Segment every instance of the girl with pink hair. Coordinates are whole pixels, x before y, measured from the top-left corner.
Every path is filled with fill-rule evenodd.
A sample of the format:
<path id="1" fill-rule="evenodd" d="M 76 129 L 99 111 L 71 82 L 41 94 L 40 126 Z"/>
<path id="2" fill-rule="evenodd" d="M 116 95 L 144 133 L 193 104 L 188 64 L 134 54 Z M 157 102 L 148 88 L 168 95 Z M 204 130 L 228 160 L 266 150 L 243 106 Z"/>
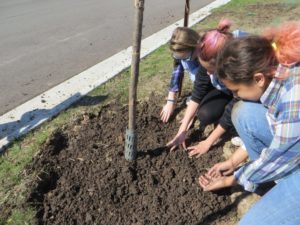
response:
<path id="1" fill-rule="evenodd" d="M 219 52 L 227 42 L 238 36 L 242 36 L 247 34 L 240 31 L 229 32 L 232 23 L 226 19 L 222 19 L 217 28 L 206 31 L 197 44 L 196 51 L 200 65 L 199 71 L 195 78 L 191 99 L 189 103 L 177 135 L 166 145 L 173 150 L 178 146 L 181 145 L 186 149 L 185 138 L 186 140 L 186 134 L 195 116 L 200 120 L 201 127 L 205 128 L 206 125 L 214 123 L 214 124 L 218 124 L 214 131 L 203 141 L 199 142 L 197 145 L 186 148 L 189 152 L 189 156 L 199 156 L 207 152 L 214 143 L 227 131 L 234 133 L 234 128 L 232 124 L 230 116 L 232 107 L 234 102 L 232 94 L 225 86 L 222 82 L 219 81 L 216 75 L 216 59 Z"/>

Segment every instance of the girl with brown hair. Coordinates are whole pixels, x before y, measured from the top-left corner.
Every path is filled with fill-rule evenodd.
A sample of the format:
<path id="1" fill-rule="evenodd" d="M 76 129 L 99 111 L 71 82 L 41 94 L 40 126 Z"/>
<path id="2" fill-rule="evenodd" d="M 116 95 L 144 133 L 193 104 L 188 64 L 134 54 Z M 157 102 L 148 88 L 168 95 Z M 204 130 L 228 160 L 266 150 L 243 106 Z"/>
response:
<path id="1" fill-rule="evenodd" d="M 218 76 L 231 91 L 242 100 L 235 104 L 232 114 L 232 121 L 238 133 L 246 145 L 246 151 L 236 151 L 230 159 L 231 163 L 220 163 L 211 168 L 206 175 L 200 176 L 199 181 L 201 187 L 206 191 L 214 190 L 238 184 L 242 185 L 245 190 L 254 192 L 260 184 L 272 181 L 278 183 L 260 199 L 246 214 L 239 223 L 240 225 L 273 224 L 286 224 L 293 225 L 300 224 L 300 132 L 300 22 L 289 22 L 276 29 L 269 29 L 264 36 L 250 36 L 234 40 L 227 44 L 218 57 Z M 248 155 L 250 161 L 238 169 L 230 176 L 231 172 L 244 162 Z"/>
<path id="2" fill-rule="evenodd" d="M 177 96 L 180 92 L 182 84 L 182 80 L 184 76 L 184 71 L 187 71 L 189 73 L 190 79 L 193 83 L 195 81 L 195 77 L 199 70 L 199 63 L 197 59 L 196 50 L 195 52 L 196 46 L 200 37 L 198 33 L 190 28 L 183 27 L 179 27 L 174 30 L 170 42 L 170 48 L 173 57 L 175 61 L 171 80 L 170 85 L 167 101 L 162 110 L 160 115 L 161 119 L 164 123 L 168 122 L 176 107 L 176 102 Z"/>

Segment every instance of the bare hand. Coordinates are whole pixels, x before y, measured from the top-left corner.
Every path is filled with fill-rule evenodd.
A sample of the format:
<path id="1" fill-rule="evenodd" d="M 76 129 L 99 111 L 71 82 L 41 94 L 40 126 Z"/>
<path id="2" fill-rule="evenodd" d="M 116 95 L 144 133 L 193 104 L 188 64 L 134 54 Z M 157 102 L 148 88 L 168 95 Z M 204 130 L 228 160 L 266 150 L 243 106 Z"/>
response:
<path id="1" fill-rule="evenodd" d="M 164 106 L 160 114 L 160 116 L 161 120 L 165 123 L 167 123 L 169 119 L 173 113 L 176 107 L 176 104 L 173 102 L 167 102 Z"/>
<path id="2" fill-rule="evenodd" d="M 182 145 L 183 148 L 186 149 L 186 142 L 185 144 L 186 137 L 186 133 L 188 132 L 184 131 L 179 131 L 175 137 L 169 142 L 168 142 L 166 146 L 172 149 L 169 150 L 171 151 L 175 150 L 178 146 Z"/>
<path id="3" fill-rule="evenodd" d="M 211 177 L 216 178 L 226 175 L 225 176 L 232 174 L 234 170 L 234 166 L 231 160 L 229 158 L 228 160 L 216 164 L 209 170 L 207 174 Z"/>
<path id="4" fill-rule="evenodd" d="M 235 177 L 233 175 L 231 176 L 222 176 L 218 178 L 213 178 L 206 174 L 201 176 L 200 176 L 198 180 L 200 185 L 203 189 L 205 191 L 209 191 L 218 190 L 227 187 L 233 186 L 237 184 Z"/>
<path id="5" fill-rule="evenodd" d="M 189 157 L 195 156 L 196 154 L 196 158 L 198 158 L 203 154 L 207 152 L 211 146 L 206 140 L 199 142 L 198 144 L 187 148 L 188 151 L 189 149 Z"/>

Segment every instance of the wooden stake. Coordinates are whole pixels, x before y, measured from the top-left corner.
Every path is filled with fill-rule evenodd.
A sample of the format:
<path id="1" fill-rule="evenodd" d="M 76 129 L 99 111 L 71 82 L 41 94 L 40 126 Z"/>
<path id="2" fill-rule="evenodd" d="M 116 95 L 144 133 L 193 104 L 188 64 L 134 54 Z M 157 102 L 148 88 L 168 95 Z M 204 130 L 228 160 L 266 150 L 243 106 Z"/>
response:
<path id="1" fill-rule="evenodd" d="M 188 27 L 188 23 L 190 8 L 190 0 L 186 0 L 185 6 L 184 17 L 184 27 Z"/>
<path id="2" fill-rule="evenodd" d="M 184 17 L 184 27 L 188 27 L 189 14 L 190 10 L 190 0 L 186 0 L 185 4 Z M 182 90 L 182 86 L 183 78 L 181 78 L 180 82 L 179 80 L 180 84 L 180 88 L 178 92 L 178 97 L 182 96 L 181 95 Z M 175 59 L 174 61 L 174 66 L 175 64 Z"/>
<path id="3" fill-rule="evenodd" d="M 137 135 L 135 134 L 136 122 L 136 110 L 137 88 L 139 72 L 140 52 L 141 44 L 142 30 L 143 18 L 144 4 L 144 0 L 135 0 L 135 9 L 134 24 L 135 24 L 134 28 L 133 39 L 132 53 L 131 74 L 131 78 L 129 92 L 129 117 L 128 128 L 126 131 L 125 155 L 126 160 L 135 160 L 137 153 Z"/>

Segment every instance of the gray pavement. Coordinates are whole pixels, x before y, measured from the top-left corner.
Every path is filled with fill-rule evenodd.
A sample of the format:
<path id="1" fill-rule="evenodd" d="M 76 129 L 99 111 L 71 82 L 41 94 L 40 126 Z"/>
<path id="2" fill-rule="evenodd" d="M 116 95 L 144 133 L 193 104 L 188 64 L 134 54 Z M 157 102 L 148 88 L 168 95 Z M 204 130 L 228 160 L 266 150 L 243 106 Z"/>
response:
<path id="1" fill-rule="evenodd" d="M 79 73 L 131 45 L 132 41 L 133 9 L 133 0 L 50 0 L 0 0 L 0 88 L 1 92 L 0 99 L 0 116 L 24 102 Z M 183 17 L 184 0 L 161 1 L 157 0 L 146 0 L 144 20 L 143 38 L 147 37 Z M 191 13 L 214 1 L 203 0 L 191 0 Z"/>

